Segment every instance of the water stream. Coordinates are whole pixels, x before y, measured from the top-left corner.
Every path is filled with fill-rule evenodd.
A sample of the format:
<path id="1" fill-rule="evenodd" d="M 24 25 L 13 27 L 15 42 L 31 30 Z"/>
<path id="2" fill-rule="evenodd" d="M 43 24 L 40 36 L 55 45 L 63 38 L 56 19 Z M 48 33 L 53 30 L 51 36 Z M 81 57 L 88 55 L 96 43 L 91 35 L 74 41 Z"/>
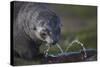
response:
<path id="1" fill-rule="evenodd" d="M 84 52 L 84 57 L 87 57 L 86 50 L 83 44 L 84 43 L 81 43 L 78 39 L 74 39 L 71 43 L 69 43 L 65 51 L 63 51 L 61 47 L 57 42 L 56 46 L 58 47 L 62 54 L 65 52 L 67 52 L 70 47 L 75 43 L 76 43 L 81 46 Z M 48 52 L 50 48 L 50 44 L 46 44 L 47 48 L 45 52 L 45 57 L 49 56 L 48 55 Z"/>
<path id="2" fill-rule="evenodd" d="M 64 52 L 58 43 L 55 45 L 58 47 L 61 52 L 61 53 L 65 53 Z"/>
<path id="3" fill-rule="evenodd" d="M 82 43 L 77 39 L 73 40 L 69 45 L 69 47 L 68 45 L 65 51 L 67 52 L 70 47 L 75 43 L 76 43 L 81 46 L 85 54 L 84 53 L 84 57 L 87 57 L 86 50 L 83 44 L 84 43 Z"/>

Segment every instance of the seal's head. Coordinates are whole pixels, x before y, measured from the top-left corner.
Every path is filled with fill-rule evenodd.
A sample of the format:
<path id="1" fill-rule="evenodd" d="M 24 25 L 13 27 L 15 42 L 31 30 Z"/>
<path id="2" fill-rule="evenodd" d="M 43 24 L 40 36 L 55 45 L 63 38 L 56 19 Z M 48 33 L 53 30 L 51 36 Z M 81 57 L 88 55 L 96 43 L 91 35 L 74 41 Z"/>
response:
<path id="1" fill-rule="evenodd" d="M 47 43 L 55 45 L 53 44 L 56 44 L 58 42 L 60 35 L 60 20 L 58 16 L 54 14 L 52 15 L 48 15 L 48 13 L 44 13 L 44 16 L 43 14 L 38 17 L 38 22 L 36 27 L 34 27 L 35 33 L 35 34 L 38 38 L 39 39 Z"/>

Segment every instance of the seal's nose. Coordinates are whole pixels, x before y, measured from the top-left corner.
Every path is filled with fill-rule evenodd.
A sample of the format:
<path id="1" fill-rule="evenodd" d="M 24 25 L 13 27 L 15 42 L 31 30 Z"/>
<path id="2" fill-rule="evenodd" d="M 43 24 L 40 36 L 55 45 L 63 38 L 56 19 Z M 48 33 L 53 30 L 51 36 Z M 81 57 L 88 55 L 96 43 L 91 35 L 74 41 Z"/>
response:
<path id="1" fill-rule="evenodd" d="M 53 41 L 52 45 L 55 45 L 57 42 L 58 41 Z"/>

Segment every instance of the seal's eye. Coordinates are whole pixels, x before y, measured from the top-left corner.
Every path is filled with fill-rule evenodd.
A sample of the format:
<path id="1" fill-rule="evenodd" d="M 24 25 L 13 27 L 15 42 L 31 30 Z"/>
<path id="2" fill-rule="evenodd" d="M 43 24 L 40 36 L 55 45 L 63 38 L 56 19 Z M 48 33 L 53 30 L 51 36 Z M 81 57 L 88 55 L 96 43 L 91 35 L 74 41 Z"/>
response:
<path id="1" fill-rule="evenodd" d="M 47 34 L 45 32 L 41 32 L 40 35 L 43 39 L 45 39 Z"/>

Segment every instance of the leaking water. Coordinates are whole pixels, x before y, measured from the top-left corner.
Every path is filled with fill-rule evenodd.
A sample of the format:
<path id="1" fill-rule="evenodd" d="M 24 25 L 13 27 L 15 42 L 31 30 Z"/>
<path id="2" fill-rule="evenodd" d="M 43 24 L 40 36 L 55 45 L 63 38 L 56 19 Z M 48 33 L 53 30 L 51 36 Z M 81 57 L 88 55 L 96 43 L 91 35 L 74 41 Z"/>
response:
<path id="1" fill-rule="evenodd" d="M 87 57 L 86 50 L 83 44 L 84 43 L 82 43 L 77 39 L 76 39 L 72 41 L 66 49 L 65 51 L 67 52 L 70 47 L 75 43 L 76 43 L 81 46 L 85 54 L 84 53 L 84 57 Z"/>
<path id="2" fill-rule="evenodd" d="M 48 44 L 46 44 L 47 48 L 44 52 L 46 58 L 48 55 L 49 50 L 50 48 L 50 44 L 46 43 Z M 56 45 L 59 49 L 61 52 L 61 53 L 65 53 L 64 52 L 58 43 Z"/>
<path id="3" fill-rule="evenodd" d="M 84 57 L 86 58 L 87 57 L 86 50 L 83 44 L 84 43 L 81 43 L 78 39 L 74 39 L 71 43 L 70 42 L 66 49 L 64 52 L 58 43 L 55 45 L 58 47 L 62 54 L 65 52 L 67 52 L 70 47 L 75 43 L 76 43 L 81 46 L 84 52 Z M 50 44 L 46 44 L 47 48 L 45 52 L 45 57 L 49 56 L 48 55 L 49 50 L 50 48 Z"/>
<path id="4" fill-rule="evenodd" d="M 58 43 L 55 45 L 58 47 L 61 52 L 61 53 L 65 53 L 64 52 Z"/>

